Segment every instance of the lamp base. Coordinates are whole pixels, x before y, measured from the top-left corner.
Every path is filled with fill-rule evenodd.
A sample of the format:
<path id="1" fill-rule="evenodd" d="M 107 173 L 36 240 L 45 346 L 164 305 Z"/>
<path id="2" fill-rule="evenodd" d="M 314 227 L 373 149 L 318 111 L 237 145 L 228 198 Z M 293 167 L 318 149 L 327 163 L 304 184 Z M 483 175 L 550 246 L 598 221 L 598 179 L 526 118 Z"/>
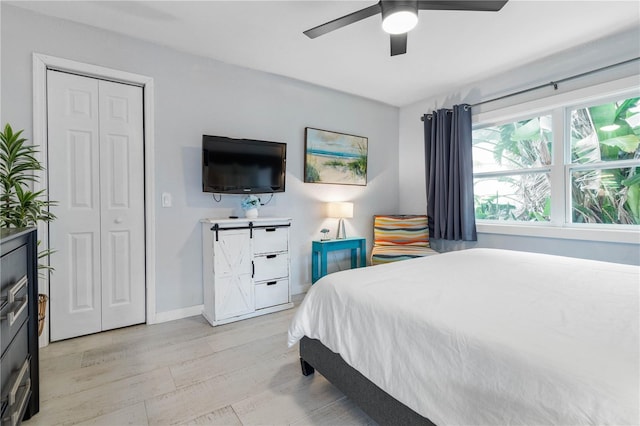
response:
<path id="1" fill-rule="evenodd" d="M 345 229 L 344 220 L 345 219 L 341 218 L 340 217 L 336 234 L 336 239 L 343 239 L 347 238 Z"/>

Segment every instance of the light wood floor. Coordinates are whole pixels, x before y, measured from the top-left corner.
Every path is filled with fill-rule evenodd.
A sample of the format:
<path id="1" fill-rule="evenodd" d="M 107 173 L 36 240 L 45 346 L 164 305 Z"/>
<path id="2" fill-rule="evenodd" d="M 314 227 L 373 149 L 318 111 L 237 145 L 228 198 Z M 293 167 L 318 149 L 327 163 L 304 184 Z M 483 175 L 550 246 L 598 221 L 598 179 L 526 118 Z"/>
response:
<path id="1" fill-rule="evenodd" d="M 27 426 L 69 424 L 122 425 L 158 425 L 181 424 L 204 425 L 274 425 L 295 424 L 342 425 L 375 424 L 372 420 L 318 373 L 308 377 L 301 375 L 297 347 L 287 348 L 286 333 L 295 309 L 212 328 L 201 316 L 154 325 L 140 325 L 54 343 L 40 350 L 40 413 L 23 424 Z"/>

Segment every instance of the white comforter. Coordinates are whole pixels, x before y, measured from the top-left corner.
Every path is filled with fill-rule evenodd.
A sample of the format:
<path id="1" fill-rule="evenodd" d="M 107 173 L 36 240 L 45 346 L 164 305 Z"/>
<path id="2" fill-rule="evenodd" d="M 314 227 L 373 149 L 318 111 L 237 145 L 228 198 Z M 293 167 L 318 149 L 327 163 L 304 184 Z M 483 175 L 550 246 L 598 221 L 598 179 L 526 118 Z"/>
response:
<path id="1" fill-rule="evenodd" d="M 331 274 L 318 281 L 307 294 L 290 325 L 288 342 L 290 347 L 305 335 L 317 339 L 392 396 L 439 425 L 522 425 L 640 424 L 639 403 L 639 373 L 640 267 L 545 255 L 493 249 L 472 249 L 412 260 Z"/>

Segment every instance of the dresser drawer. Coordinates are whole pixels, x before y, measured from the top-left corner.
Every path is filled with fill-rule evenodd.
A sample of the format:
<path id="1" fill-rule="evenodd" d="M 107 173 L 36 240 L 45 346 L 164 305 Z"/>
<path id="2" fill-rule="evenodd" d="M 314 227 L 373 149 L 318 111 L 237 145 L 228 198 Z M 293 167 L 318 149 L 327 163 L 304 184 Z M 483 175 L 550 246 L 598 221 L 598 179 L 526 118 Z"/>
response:
<path id="1" fill-rule="evenodd" d="M 280 280 L 274 280 L 256 284 L 255 289 L 255 308 L 260 309 L 282 304 L 287 303 L 289 298 L 288 283 L 288 279 L 282 279 Z"/>
<path id="2" fill-rule="evenodd" d="M 9 425 L 18 424 L 23 416 L 30 393 L 31 388 L 30 373 L 30 359 L 28 355 L 28 324 L 25 322 L 19 330 L 12 343 L 2 357 L 0 364 L 1 398 L 7 405 L 2 418 L 2 425 Z"/>
<path id="3" fill-rule="evenodd" d="M 254 257 L 254 274 L 253 278 L 255 283 L 256 282 L 288 277 L 288 253 L 275 254 L 263 255 Z"/>
<path id="4" fill-rule="evenodd" d="M 258 228 L 253 230 L 253 253 L 258 254 L 288 251 L 288 235 L 289 227 L 277 227 Z"/>
<path id="5" fill-rule="evenodd" d="M 2 272 L 0 275 L 0 298 L 6 298 L 9 289 L 22 278 L 26 276 L 27 270 L 27 247 L 23 245 L 17 249 L 3 255 L 0 259 L 0 269 Z"/>
<path id="6" fill-rule="evenodd" d="M 7 288 L 5 295 L 7 303 L 0 309 L 0 324 L 1 348 L 0 353 L 4 353 L 8 346 L 11 344 L 12 340 L 22 325 L 27 320 L 29 312 L 28 303 L 28 281 L 25 275 L 17 282 Z"/>

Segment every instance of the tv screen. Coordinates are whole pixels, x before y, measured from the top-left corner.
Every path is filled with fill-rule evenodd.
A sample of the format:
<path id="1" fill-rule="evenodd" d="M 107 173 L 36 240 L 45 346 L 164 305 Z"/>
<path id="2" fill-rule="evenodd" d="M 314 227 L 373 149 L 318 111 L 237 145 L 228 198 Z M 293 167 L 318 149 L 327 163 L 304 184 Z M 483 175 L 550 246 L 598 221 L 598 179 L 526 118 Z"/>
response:
<path id="1" fill-rule="evenodd" d="M 235 139 L 218 136 L 203 135 L 202 164 L 203 192 L 239 194 L 244 193 L 269 193 L 285 191 L 286 160 L 286 143 L 241 139 Z"/>

